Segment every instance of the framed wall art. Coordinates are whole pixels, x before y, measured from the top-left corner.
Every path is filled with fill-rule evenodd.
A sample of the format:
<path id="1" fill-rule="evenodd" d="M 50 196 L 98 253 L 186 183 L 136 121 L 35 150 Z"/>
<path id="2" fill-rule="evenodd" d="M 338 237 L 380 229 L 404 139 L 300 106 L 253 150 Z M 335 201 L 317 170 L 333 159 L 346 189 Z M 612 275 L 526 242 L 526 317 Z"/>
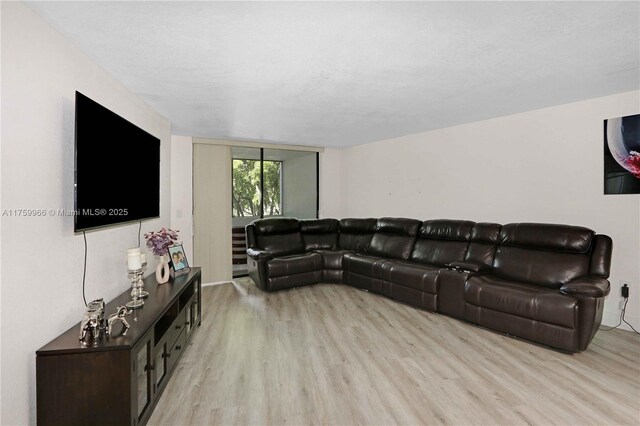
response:
<path id="1" fill-rule="evenodd" d="M 640 114 L 632 115 L 604 120 L 604 194 L 640 194 Z"/>

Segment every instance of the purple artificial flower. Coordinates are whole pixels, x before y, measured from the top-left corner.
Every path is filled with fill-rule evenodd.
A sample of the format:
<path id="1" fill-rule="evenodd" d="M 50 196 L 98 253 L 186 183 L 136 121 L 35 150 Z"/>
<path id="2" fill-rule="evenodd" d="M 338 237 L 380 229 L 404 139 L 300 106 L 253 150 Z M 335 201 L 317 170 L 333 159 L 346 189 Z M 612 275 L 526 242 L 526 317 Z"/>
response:
<path id="1" fill-rule="evenodd" d="M 154 255 L 161 256 L 167 254 L 167 249 L 178 242 L 178 230 L 167 229 L 163 227 L 160 231 L 156 232 L 151 232 L 144 234 L 145 239 L 147 240 L 146 245 L 149 249 L 151 249 Z"/>

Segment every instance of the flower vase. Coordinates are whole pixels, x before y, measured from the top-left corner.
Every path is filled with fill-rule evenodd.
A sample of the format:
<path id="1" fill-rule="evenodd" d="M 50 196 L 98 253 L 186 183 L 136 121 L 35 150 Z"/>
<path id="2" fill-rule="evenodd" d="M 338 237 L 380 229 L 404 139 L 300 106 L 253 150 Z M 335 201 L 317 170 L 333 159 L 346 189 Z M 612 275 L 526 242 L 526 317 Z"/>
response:
<path id="1" fill-rule="evenodd" d="M 159 284 L 168 282 L 170 275 L 170 270 L 169 265 L 167 259 L 165 255 L 161 255 L 159 258 L 159 262 L 156 268 L 156 279 Z"/>

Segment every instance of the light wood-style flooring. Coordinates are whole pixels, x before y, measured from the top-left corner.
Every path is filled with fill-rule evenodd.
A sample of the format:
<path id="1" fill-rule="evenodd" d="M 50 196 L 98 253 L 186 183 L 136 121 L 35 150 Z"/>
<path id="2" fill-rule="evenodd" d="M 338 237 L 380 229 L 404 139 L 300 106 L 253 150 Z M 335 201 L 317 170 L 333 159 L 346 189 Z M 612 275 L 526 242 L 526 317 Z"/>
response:
<path id="1" fill-rule="evenodd" d="M 640 337 L 628 331 L 599 331 L 587 351 L 577 354 L 565 354 L 493 332 L 438 314 L 422 311 L 376 295 L 343 285 L 322 284 L 273 293 L 262 292 L 247 278 L 230 283 L 203 288 L 202 325 L 195 333 L 150 420 L 149 425 L 296 425 L 319 424 L 344 425 L 440 424 L 463 425 L 479 424 L 492 425 L 581 425 L 640 424 Z"/>

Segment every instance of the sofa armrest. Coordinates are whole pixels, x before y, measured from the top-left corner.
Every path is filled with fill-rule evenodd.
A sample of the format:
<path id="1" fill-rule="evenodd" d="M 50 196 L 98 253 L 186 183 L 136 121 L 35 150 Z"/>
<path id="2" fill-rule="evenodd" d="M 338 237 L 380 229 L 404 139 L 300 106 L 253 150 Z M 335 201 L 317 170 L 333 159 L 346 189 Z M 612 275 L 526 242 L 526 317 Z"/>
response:
<path id="1" fill-rule="evenodd" d="M 487 271 L 491 269 L 491 267 L 485 264 L 477 262 L 467 261 L 462 262 L 458 261 L 454 261 L 445 265 L 450 269 L 462 272 L 473 272 L 475 273 Z"/>
<path id="2" fill-rule="evenodd" d="M 260 261 L 267 261 L 273 259 L 273 256 L 268 252 L 264 250 L 250 248 L 246 250 L 247 255 L 253 259 L 253 260 Z"/>
<path id="3" fill-rule="evenodd" d="M 587 296 L 596 298 L 608 296 L 610 287 L 609 281 L 604 278 L 597 276 L 585 276 L 566 283 L 560 289 L 560 293 L 568 295 L 576 295 Z"/>

